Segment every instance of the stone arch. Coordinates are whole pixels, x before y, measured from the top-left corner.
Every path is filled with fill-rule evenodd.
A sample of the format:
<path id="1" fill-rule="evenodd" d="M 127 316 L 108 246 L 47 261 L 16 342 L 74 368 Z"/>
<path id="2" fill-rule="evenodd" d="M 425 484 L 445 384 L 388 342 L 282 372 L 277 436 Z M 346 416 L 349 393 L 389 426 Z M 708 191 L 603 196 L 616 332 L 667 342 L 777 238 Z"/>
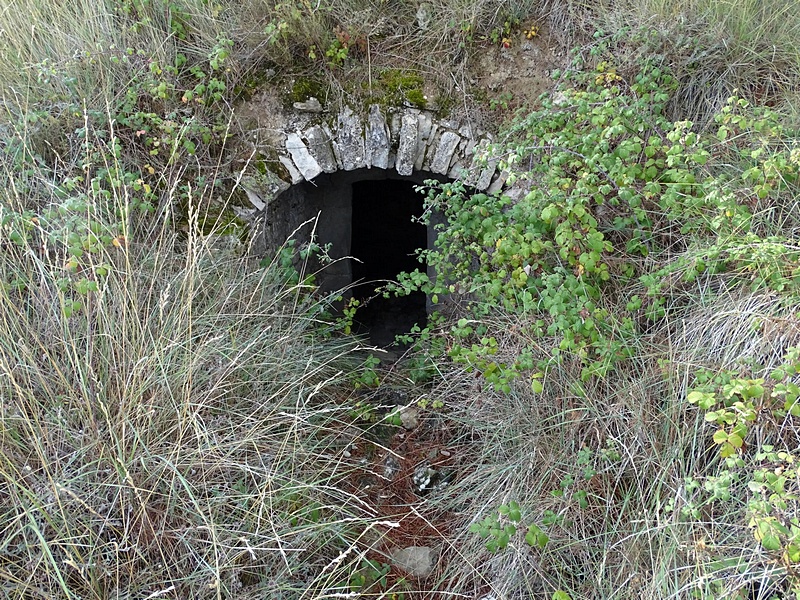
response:
<path id="1" fill-rule="evenodd" d="M 439 119 L 433 112 L 414 108 L 383 109 L 377 104 L 370 105 L 365 114 L 357 114 L 347 106 L 332 118 L 325 118 L 318 103 L 306 103 L 309 107 L 285 118 L 283 127 L 272 139 L 267 151 L 269 168 L 262 168 L 262 177 L 244 176 L 240 182 L 252 205 L 250 209 L 239 209 L 240 215 L 250 220 L 261 220 L 263 233 L 257 243 L 257 251 L 264 252 L 284 242 L 299 224 L 316 216 L 320 208 L 319 202 L 305 202 L 309 186 L 330 185 L 330 179 L 337 173 L 363 173 L 366 178 L 408 178 L 418 183 L 427 178 L 459 180 L 477 191 L 499 192 L 504 186 L 508 174 L 497 170 L 497 159 L 491 156 L 489 149 L 493 136 L 469 123 L 453 119 Z"/>
<path id="2" fill-rule="evenodd" d="M 288 183 L 295 184 L 305 181 L 313 181 L 319 174 L 370 168 L 393 170 L 400 176 L 409 176 L 416 171 L 425 171 L 455 179 L 463 179 L 466 184 L 480 191 L 497 191 L 503 186 L 504 178 L 496 172 L 497 160 L 487 156 L 487 148 L 492 139 L 491 134 L 480 131 L 470 124 L 451 119 L 438 119 L 431 111 L 409 108 L 392 111 L 386 116 L 379 105 L 371 105 L 366 116 L 356 114 L 349 108 L 343 109 L 337 116 L 333 125 L 322 121 L 286 132 L 285 141 L 278 154 L 278 160 L 286 169 Z"/>
<path id="3" fill-rule="evenodd" d="M 488 155 L 492 135 L 453 119 L 439 119 L 430 111 L 408 108 L 385 111 L 378 105 L 370 105 L 363 116 L 346 107 L 332 119 L 325 120 L 317 110 L 313 115 L 296 115 L 283 130 L 277 153 L 270 163 L 280 165 L 270 186 L 253 186 L 251 180 L 241 182 L 255 208 L 262 216 L 263 250 L 268 253 L 293 235 L 301 245 L 313 235 L 320 244 L 331 244 L 333 264 L 327 267 L 317 281 L 324 290 L 337 290 L 354 283 L 355 259 L 348 258 L 354 247 L 354 207 L 359 205 L 354 198 L 359 182 L 388 182 L 384 187 L 395 189 L 403 182 L 422 184 L 425 179 L 460 180 L 474 189 L 492 193 L 503 188 L 506 176 L 497 172 L 497 160 Z M 430 226 L 422 238 L 431 248 L 436 235 Z M 398 238 L 387 234 L 386 244 L 391 247 Z M 398 223 L 384 223 L 389 227 L 405 226 Z M 418 235 L 409 229 L 402 234 Z M 387 211 L 385 217 L 389 218 L 394 211 Z M 404 219 L 410 224 L 411 213 Z M 423 199 L 419 195 L 420 211 Z M 425 312 L 424 295 L 421 303 Z"/>

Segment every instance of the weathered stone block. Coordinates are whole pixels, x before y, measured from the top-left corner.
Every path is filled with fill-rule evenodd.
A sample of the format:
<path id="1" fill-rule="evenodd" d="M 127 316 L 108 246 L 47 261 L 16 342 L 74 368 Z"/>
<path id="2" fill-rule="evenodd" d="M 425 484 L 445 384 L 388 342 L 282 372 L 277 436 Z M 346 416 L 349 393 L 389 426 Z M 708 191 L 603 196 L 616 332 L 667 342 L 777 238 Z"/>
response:
<path id="1" fill-rule="evenodd" d="M 305 132 L 305 136 L 308 143 L 308 150 L 324 172 L 329 173 L 335 172 L 338 168 L 336 159 L 332 149 L 330 135 L 321 127 L 317 125 L 310 128 Z"/>
<path id="2" fill-rule="evenodd" d="M 450 164 L 457 146 L 461 139 L 459 135 L 451 131 L 445 131 L 442 135 L 430 165 L 430 170 L 435 173 L 446 175 L 449 170 Z"/>
<path id="3" fill-rule="evenodd" d="M 362 125 L 360 119 L 349 108 L 345 108 L 339 115 L 338 119 L 337 134 L 333 147 L 344 170 L 349 171 L 366 167 L 365 148 Z"/>
<path id="4" fill-rule="evenodd" d="M 490 159 L 481 172 L 475 185 L 475 188 L 480 191 L 486 190 L 490 185 L 497 166 L 497 159 Z"/>
<path id="5" fill-rule="evenodd" d="M 291 180 L 292 186 L 305 180 L 292 161 L 292 159 L 284 155 L 280 155 L 278 158 L 280 163 L 284 166 L 289 174 Z"/>
<path id="6" fill-rule="evenodd" d="M 497 177 L 493 180 L 486 190 L 488 194 L 494 194 L 502 190 L 509 175 L 508 171 L 504 171 L 500 172 Z"/>
<path id="7" fill-rule="evenodd" d="M 418 129 L 418 120 L 417 115 L 409 112 L 403 115 L 396 158 L 396 169 L 398 174 L 402 176 L 408 176 L 412 174 L 416 157 L 419 140 Z"/>
<path id="8" fill-rule="evenodd" d="M 370 105 L 366 139 L 366 166 L 384 169 L 389 168 L 389 151 L 390 145 L 389 134 L 389 130 L 379 105 Z"/>
<path id="9" fill-rule="evenodd" d="M 310 181 L 323 171 L 318 163 L 311 154 L 298 133 L 288 133 L 286 143 L 286 148 L 298 170 L 306 180 Z"/>

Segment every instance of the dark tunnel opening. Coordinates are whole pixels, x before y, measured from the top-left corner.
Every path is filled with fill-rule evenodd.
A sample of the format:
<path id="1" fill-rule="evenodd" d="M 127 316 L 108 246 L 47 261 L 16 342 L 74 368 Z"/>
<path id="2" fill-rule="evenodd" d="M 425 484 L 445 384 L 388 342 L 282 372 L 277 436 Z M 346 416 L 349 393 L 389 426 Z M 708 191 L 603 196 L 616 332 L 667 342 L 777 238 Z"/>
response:
<path id="1" fill-rule="evenodd" d="M 307 265 L 308 272 L 313 272 L 321 293 L 336 295 L 339 290 L 346 290 L 345 303 L 350 296 L 362 302 L 355 314 L 352 330 L 368 337 L 373 345 L 385 348 L 394 344 L 396 335 L 409 333 L 414 324 L 425 325 L 427 321 L 427 299 L 421 291 L 406 297 L 384 298 L 374 291 L 388 280 L 395 280 L 399 272 L 427 268 L 417 259 L 417 250 L 432 247 L 435 235 L 433 227 L 414 222 L 412 218 L 422 215 L 425 196 L 413 189 L 428 179 L 445 179 L 430 172 L 418 171 L 410 176 L 400 176 L 393 171 L 372 168 L 321 174 L 311 182 L 303 182 L 292 186 L 267 206 L 265 217 L 266 248 L 278 248 L 289 238 L 295 238 L 299 247 L 307 245 L 312 234 L 321 246 L 328 247 L 330 260 Z M 440 221 L 441 215 L 433 214 Z"/>
<path id="2" fill-rule="evenodd" d="M 371 342 L 381 348 L 393 344 L 396 335 L 410 332 L 414 324 L 425 325 L 427 317 L 425 293 L 415 292 L 407 296 L 385 298 L 374 290 L 389 280 L 394 280 L 400 272 L 424 268 L 417 258 L 417 251 L 428 247 L 428 232 L 425 226 L 413 220 L 423 213 L 423 196 L 414 190 L 415 183 L 407 180 L 385 179 L 353 182 L 352 188 L 352 219 L 351 242 L 353 296 L 362 303 L 353 322 L 356 333 L 368 334 Z"/>

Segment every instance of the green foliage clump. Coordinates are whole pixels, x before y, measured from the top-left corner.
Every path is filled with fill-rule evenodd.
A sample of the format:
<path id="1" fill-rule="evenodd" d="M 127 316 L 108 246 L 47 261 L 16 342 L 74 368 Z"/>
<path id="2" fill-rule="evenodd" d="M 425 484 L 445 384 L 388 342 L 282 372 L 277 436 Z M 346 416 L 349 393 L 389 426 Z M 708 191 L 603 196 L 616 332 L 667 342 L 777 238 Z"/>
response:
<path id="1" fill-rule="evenodd" d="M 490 552 L 495 553 L 506 548 L 517 533 L 517 527 L 522 521 L 522 513 L 519 505 L 515 500 L 498 507 L 496 512 L 485 517 L 482 521 L 474 523 L 470 526 L 470 531 L 477 534 L 486 541 L 486 547 Z M 531 547 L 543 550 L 549 542 L 549 538 L 542 528 L 535 523 L 531 523 L 528 527 L 524 538 L 525 542 Z"/>
<path id="2" fill-rule="evenodd" d="M 731 372 L 713 373 L 704 370 L 696 373 L 696 386 L 687 394 L 687 401 L 704 411 L 704 421 L 715 427 L 712 439 L 724 461 L 715 474 L 689 480 L 686 484 L 691 497 L 680 510 L 684 517 L 698 521 L 710 507 L 720 503 L 735 504 L 740 521 L 746 523 L 755 541 L 783 571 L 793 594 L 800 594 L 800 579 L 797 575 L 797 568 L 800 563 L 800 489 L 794 448 L 797 442 L 790 432 L 800 424 L 800 387 L 796 381 L 800 368 L 800 348 L 790 348 L 780 366 L 770 371 L 767 378 L 746 379 L 737 377 Z M 786 449 L 776 450 L 773 440 Z M 752 443 L 755 451 L 747 451 Z"/>
<path id="3" fill-rule="evenodd" d="M 557 94 L 543 100 L 541 109 L 518 118 L 508 133 L 515 142 L 494 149 L 504 169 L 512 169 L 509 181 L 529 191 L 521 198 L 475 193 L 459 183 L 428 182 L 426 209 L 445 215 L 435 248 L 422 254 L 436 270 L 435 282 L 419 271 L 399 279 L 400 293 L 421 288 L 437 300 L 440 295 L 459 295 L 469 300 L 475 323 L 497 310 L 526 316 L 527 334 L 534 342 L 509 361 L 496 361 L 497 342 L 484 325 L 475 327 L 464 317 L 451 330 L 450 356 L 483 372 L 492 383 L 505 390 L 518 372 L 567 360 L 581 365 L 583 378 L 604 376 L 635 352 L 637 338 L 648 325 L 666 316 L 676 281 L 691 282 L 699 276 L 739 271 L 759 275 L 751 280 L 785 293 L 798 289 L 796 257 L 785 237 L 762 239 L 754 228 L 753 202 L 780 202 L 780 197 L 797 182 L 797 156 L 770 143 L 778 129 L 772 113 L 744 117 L 748 104 L 735 98 L 721 112 L 715 137 L 695 132 L 690 121 L 671 122 L 664 114 L 675 80 L 659 67 L 645 61 L 639 73 L 625 81 L 608 62 L 602 62 L 592 71 L 568 71 Z M 722 167 L 732 159 L 749 161 L 737 180 L 721 175 Z M 748 131 L 765 138 L 755 149 Z"/>

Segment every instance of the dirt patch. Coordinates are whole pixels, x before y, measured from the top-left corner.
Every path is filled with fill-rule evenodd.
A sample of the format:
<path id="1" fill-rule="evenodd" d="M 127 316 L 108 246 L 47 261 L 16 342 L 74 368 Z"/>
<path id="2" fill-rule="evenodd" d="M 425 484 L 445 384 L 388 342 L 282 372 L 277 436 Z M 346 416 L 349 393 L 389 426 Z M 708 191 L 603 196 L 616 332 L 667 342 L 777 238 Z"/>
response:
<path id="1" fill-rule="evenodd" d="M 494 121 L 500 121 L 521 107 L 537 107 L 541 94 L 552 91 L 554 84 L 552 72 L 565 66 L 567 58 L 547 26 L 542 26 L 534 36 L 528 36 L 525 30 L 515 31 L 512 37 L 508 38 L 509 44 L 507 48 L 500 44 L 488 46 L 479 58 L 475 66 L 472 80 L 475 96 L 482 101 L 484 108 L 495 114 Z"/>

